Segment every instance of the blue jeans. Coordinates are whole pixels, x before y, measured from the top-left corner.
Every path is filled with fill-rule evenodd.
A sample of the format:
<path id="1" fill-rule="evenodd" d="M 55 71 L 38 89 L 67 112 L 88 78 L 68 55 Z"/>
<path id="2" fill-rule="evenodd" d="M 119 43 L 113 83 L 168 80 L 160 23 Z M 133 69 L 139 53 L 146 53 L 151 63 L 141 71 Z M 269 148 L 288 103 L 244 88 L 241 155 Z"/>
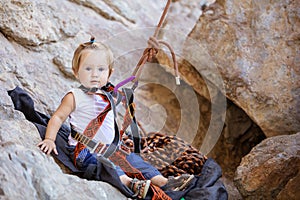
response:
<path id="1" fill-rule="evenodd" d="M 132 153 L 128 155 L 127 154 L 126 159 L 133 167 L 137 169 L 142 173 L 145 178 L 149 180 L 154 177 L 161 174 L 157 169 L 150 164 L 146 162 L 138 155 L 134 153 Z M 76 164 L 77 168 L 84 171 L 88 166 L 90 164 L 97 164 L 97 161 L 96 154 L 91 154 L 88 149 L 84 148 L 79 154 L 76 160 Z M 118 175 L 121 176 L 125 174 L 123 170 L 118 166 L 116 166 L 116 170 Z"/>

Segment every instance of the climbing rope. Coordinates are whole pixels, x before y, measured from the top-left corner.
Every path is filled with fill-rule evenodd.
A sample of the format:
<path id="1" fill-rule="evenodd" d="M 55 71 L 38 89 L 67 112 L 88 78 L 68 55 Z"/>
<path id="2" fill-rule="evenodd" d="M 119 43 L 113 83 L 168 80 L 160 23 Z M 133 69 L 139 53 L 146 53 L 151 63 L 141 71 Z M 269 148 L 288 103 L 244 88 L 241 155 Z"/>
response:
<path id="1" fill-rule="evenodd" d="M 174 51 L 170 45 L 166 42 L 162 40 L 157 40 L 158 33 L 161 28 L 162 25 L 166 15 L 170 6 L 171 0 L 168 0 L 166 5 L 161 16 L 153 36 L 149 38 L 148 42 L 148 46 L 144 51 L 138 63 L 135 68 L 134 72 L 131 75 L 135 77 L 133 81 L 135 84 L 134 88 L 137 87 L 139 77 L 140 77 L 142 69 L 144 65 L 147 61 L 151 63 L 156 56 L 160 48 L 160 44 L 166 46 L 169 50 L 171 52 L 175 73 L 176 84 L 178 85 L 180 84 L 180 80 L 176 58 Z"/>
<path id="2" fill-rule="evenodd" d="M 132 76 L 122 81 L 115 87 L 114 92 L 116 94 L 120 86 L 127 84 L 129 82 L 133 82 L 134 84 L 132 88 L 133 90 L 137 87 L 139 78 L 143 67 L 146 62 L 152 62 L 156 56 L 160 47 L 160 45 L 163 45 L 167 47 L 171 53 L 173 63 L 175 71 L 175 76 L 176 84 L 180 86 L 180 78 L 178 70 L 178 67 L 175 54 L 174 51 L 170 45 L 166 42 L 162 40 L 158 40 L 157 37 L 159 30 L 160 30 L 166 15 L 170 6 L 171 0 L 168 0 L 166 5 L 161 16 L 153 36 L 150 37 L 148 41 L 148 47 L 144 50 L 143 54 L 139 60 L 132 74 Z"/>

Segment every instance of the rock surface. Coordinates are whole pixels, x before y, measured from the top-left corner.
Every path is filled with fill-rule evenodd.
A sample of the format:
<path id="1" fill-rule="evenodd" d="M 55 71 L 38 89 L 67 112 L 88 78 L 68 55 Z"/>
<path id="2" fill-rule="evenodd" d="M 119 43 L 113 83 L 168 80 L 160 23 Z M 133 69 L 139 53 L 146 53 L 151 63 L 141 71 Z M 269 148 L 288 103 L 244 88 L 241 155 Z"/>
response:
<path id="1" fill-rule="evenodd" d="M 230 0 L 228 1 L 218 1 L 209 8 L 211 11 L 201 17 L 189 36 L 196 41 L 207 51 L 207 56 L 198 58 L 199 63 L 208 63 L 210 67 L 215 64 L 224 82 L 226 90 L 226 96 L 245 111 L 254 122 L 263 130 L 264 134 L 268 137 L 285 134 L 292 134 L 300 130 L 300 112 L 299 108 L 300 102 L 300 89 L 299 36 L 300 32 L 299 9 L 300 5 L 299 1 L 258 1 L 246 2 Z M 187 48 L 188 55 L 193 55 L 193 48 Z"/>
<path id="2" fill-rule="evenodd" d="M 278 136 L 266 139 L 258 145 L 254 147 L 248 155 L 243 158 L 241 163 L 236 171 L 236 175 L 234 180 L 240 192 L 245 199 L 296 199 L 300 197 L 300 193 L 298 189 L 296 189 L 297 185 L 299 186 L 300 156 L 300 133 L 287 136 Z"/>
<path id="3" fill-rule="evenodd" d="M 83 180 L 76 176 L 64 174 L 58 166 L 54 162 L 53 158 L 45 155 L 35 149 L 36 150 L 30 149 L 12 142 L 1 142 L 0 164 L 0 178 L 1 176 L 0 193 L 1 199 L 21 199 L 68 199 L 71 197 L 81 199 L 127 199 L 118 190 L 103 182 L 97 181 L 91 181 Z"/>

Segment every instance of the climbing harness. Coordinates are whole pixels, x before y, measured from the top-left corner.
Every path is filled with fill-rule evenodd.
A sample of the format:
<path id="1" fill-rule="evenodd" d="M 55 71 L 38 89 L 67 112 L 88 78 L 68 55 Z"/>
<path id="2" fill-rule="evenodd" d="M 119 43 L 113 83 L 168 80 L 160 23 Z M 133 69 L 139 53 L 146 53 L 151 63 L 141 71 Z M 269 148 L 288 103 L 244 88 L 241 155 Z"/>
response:
<path id="1" fill-rule="evenodd" d="M 121 145 L 121 134 L 116 123 L 116 105 L 112 96 L 112 89 L 100 90 L 95 89 L 87 90 L 82 86 L 80 88 L 87 93 L 91 93 L 97 95 L 101 95 L 104 100 L 110 102 L 99 115 L 94 119 L 90 122 L 82 134 L 74 131 L 73 129 L 71 132 L 71 136 L 80 142 L 78 142 L 74 152 L 75 156 L 75 161 L 78 156 L 79 152 L 85 148 L 89 149 L 91 153 L 97 153 L 97 160 L 104 164 L 113 168 L 115 168 L 115 165 L 120 166 L 123 171 L 129 176 L 141 180 L 145 180 L 145 178 L 141 172 L 135 168 L 127 161 L 126 156 L 131 153 L 129 149 L 125 150 L 123 145 Z M 112 110 L 114 114 L 115 130 L 115 136 L 112 143 L 108 146 L 101 143 L 102 142 L 97 142 L 90 138 L 94 137 L 101 125 L 107 113 Z M 132 103 L 133 97 L 130 90 L 123 89 L 124 94 L 129 113 L 132 121 L 131 125 L 135 124 L 134 111 L 134 107 Z M 171 198 L 163 192 L 163 190 L 157 186 L 150 184 L 150 188 L 153 194 L 152 199 L 159 200 L 171 200 Z M 135 153 L 139 153 L 140 148 L 140 139 L 139 135 L 134 135 L 134 139 L 133 139 L 136 144 L 135 146 L 139 148 L 136 148 Z M 136 131 L 137 134 L 138 130 L 131 126 L 131 129 Z M 89 169 L 85 173 L 93 173 Z M 114 156 L 110 155 L 114 154 Z"/>
<path id="2" fill-rule="evenodd" d="M 120 143 L 121 138 L 116 120 L 116 105 L 112 96 L 109 91 L 95 89 L 93 88 L 90 90 L 86 89 L 82 84 L 79 88 L 85 92 L 90 94 L 101 95 L 104 100 L 109 102 L 102 112 L 88 124 L 83 133 L 78 133 L 72 129 L 71 136 L 79 142 L 76 147 L 75 152 L 75 158 L 74 162 L 76 165 L 76 158 L 82 149 L 86 147 L 90 150 L 91 153 L 97 153 L 97 159 L 102 162 L 107 163 L 112 165 L 112 163 L 108 161 L 108 157 L 112 155 L 118 148 Z M 96 134 L 105 118 L 107 114 L 112 109 L 114 116 L 114 132 L 115 130 L 114 138 L 111 144 L 107 145 L 102 144 L 101 142 L 97 142 L 92 139 Z"/>

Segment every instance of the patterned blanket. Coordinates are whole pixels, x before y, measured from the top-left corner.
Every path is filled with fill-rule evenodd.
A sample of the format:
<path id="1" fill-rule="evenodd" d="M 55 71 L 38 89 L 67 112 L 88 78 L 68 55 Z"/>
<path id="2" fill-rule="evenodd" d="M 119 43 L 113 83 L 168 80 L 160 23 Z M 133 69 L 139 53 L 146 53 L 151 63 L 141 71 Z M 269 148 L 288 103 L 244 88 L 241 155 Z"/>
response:
<path id="1" fill-rule="evenodd" d="M 178 176 L 185 173 L 197 175 L 201 174 L 202 167 L 207 159 L 207 157 L 183 140 L 175 136 L 170 136 L 163 134 L 159 132 L 152 132 L 141 138 L 141 157 L 146 161 L 147 161 L 157 168 L 165 177 L 172 176 Z M 133 152 L 133 142 L 129 136 L 125 135 L 123 139 L 124 144 Z"/>

